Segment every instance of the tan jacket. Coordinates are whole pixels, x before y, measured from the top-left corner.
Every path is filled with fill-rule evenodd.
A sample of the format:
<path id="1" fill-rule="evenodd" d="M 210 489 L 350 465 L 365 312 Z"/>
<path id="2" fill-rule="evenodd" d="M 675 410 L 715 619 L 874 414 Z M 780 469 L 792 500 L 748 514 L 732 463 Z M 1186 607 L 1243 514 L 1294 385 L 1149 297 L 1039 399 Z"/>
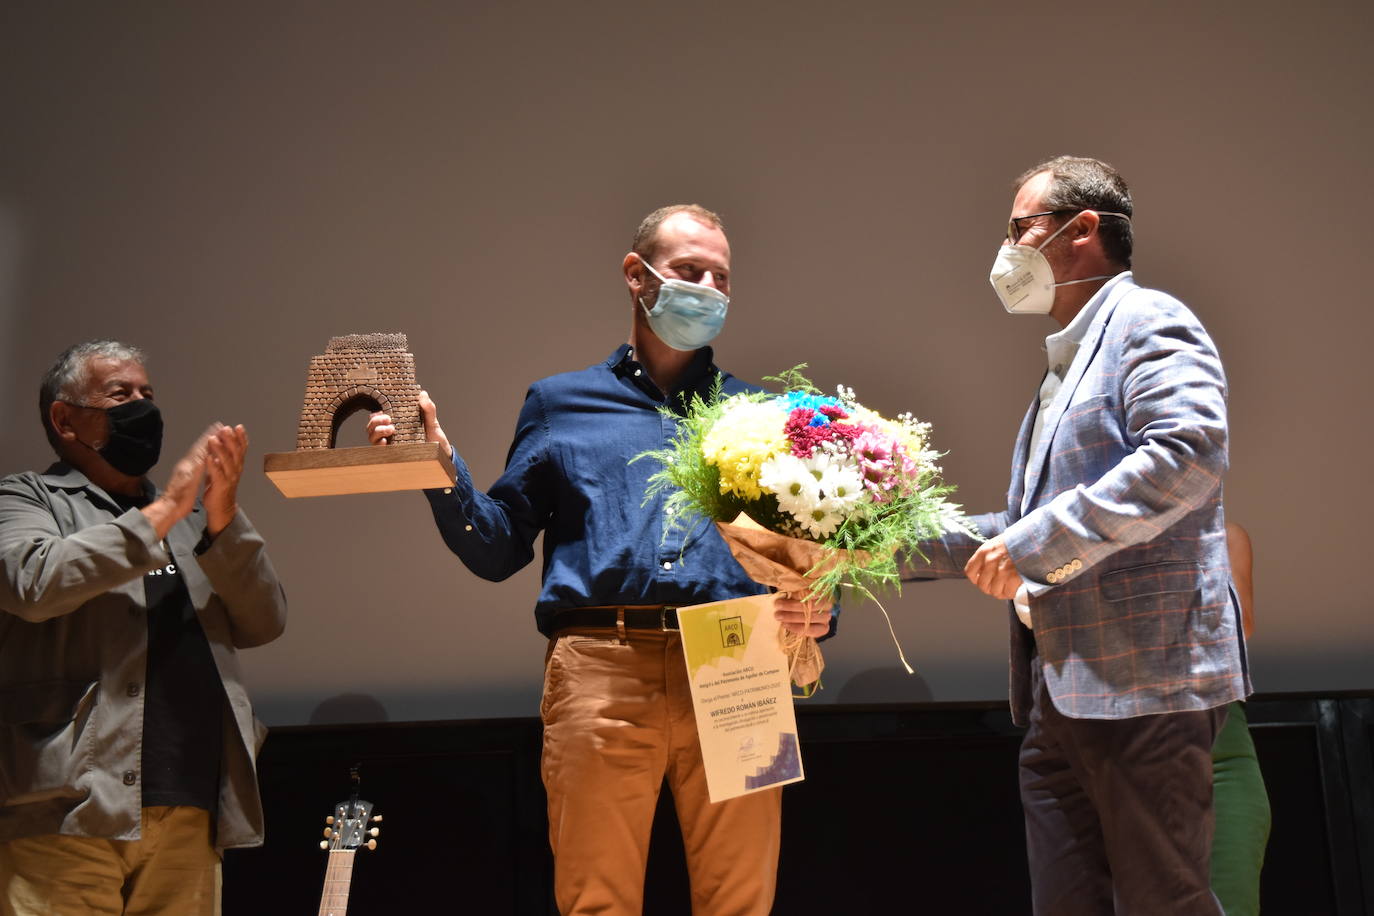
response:
<path id="1" fill-rule="evenodd" d="M 254 718 L 241 678 L 235 650 L 265 644 L 283 633 L 286 611 L 285 598 L 261 539 L 242 512 L 207 546 L 201 545 L 206 516 L 200 505 L 168 533 L 170 556 L 141 511 L 124 511 L 80 472 L 59 462 L 42 474 L 27 472 L 0 479 L 0 771 L 0 841 L 52 833 L 134 840 L 140 835 L 142 727 L 147 638 L 144 573 L 172 562 L 179 568 L 208 641 L 225 691 L 225 728 L 215 845 L 220 848 L 261 845 L 263 820 L 254 757 L 265 731 Z"/>

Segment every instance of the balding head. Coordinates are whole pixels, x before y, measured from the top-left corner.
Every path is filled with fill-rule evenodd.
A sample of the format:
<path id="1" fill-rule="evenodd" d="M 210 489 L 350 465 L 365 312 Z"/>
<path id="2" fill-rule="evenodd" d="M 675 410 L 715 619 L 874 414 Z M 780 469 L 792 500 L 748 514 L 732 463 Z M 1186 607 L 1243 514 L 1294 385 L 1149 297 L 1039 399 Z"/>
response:
<path id="1" fill-rule="evenodd" d="M 677 204 L 658 208 L 646 216 L 641 222 L 634 235 L 631 250 L 647 261 L 652 260 L 657 250 L 659 230 L 664 221 L 677 214 L 684 213 L 703 224 L 723 232 L 723 223 L 717 214 L 697 204 Z"/>

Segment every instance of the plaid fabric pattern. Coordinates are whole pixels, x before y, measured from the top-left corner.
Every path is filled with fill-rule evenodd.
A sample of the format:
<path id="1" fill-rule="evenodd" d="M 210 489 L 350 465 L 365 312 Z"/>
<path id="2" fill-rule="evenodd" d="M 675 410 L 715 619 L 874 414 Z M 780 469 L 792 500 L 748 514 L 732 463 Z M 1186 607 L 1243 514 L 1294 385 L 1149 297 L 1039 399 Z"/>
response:
<path id="1" fill-rule="evenodd" d="M 1167 294 L 1138 287 L 1128 275 L 1111 286 L 1046 416 L 1036 454 L 1027 454 L 1037 405 L 1033 400 L 1016 441 L 1006 511 L 976 518 L 985 536 L 1001 534 L 1030 594 L 1034 636 L 1011 615 L 1010 691 L 1013 718 L 1024 725 L 1030 710 L 1029 669 L 1034 649 L 1055 707 L 1069 717 L 1113 719 L 1218 706 L 1248 695 L 1250 688 L 1237 602 L 1231 589 L 1222 504 L 1222 477 L 1227 465 L 1226 384 L 1218 353 L 1202 325 L 1187 307 Z M 976 545 L 952 536 L 933 546 L 930 575 L 956 575 Z"/>

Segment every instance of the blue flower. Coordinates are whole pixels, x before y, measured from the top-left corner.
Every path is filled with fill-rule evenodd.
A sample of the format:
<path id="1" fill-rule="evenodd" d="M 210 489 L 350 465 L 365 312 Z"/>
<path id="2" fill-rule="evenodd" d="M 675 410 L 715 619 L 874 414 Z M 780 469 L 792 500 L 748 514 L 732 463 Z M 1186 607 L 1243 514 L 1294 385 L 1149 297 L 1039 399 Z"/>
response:
<path id="1" fill-rule="evenodd" d="M 813 420 L 811 425 L 823 425 L 830 421 L 819 413 L 821 407 L 825 406 L 836 407 L 842 406 L 836 398 L 813 395 L 795 391 L 784 394 L 784 402 L 788 411 L 798 408 L 805 408 L 817 411 L 817 418 L 820 422 Z"/>

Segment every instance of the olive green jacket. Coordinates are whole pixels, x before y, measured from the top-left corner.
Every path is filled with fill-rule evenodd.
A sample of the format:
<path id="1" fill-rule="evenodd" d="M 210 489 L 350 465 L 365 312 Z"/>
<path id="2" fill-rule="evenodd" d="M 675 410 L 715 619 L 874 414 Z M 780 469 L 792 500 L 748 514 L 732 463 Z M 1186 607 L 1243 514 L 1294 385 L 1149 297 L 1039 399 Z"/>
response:
<path id="1" fill-rule="evenodd" d="M 140 510 L 125 511 L 80 472 L 60 462 L 41 474 L 28 472 L 0 479 L 0 841 L 51 833 L 135 840 L 140 834 L 143 689 L 146 675 L 147 621 L 144 575 L 173 562 L 181 574 L 204 631 L 224 689 L 223 707 L 205 711 L 225 722 L 215 842 L 218 849 L 262 844 L 263 820 L 254 759 L 265 730 L 255 719 L 243 685 L 235 651 L 268 643 L 284 631 L 286 600 L 262 541 L 241 511 L 213 541 L 204 541 L 206 518 L 201 505 L 171 529 L 164 545 Z"/>

